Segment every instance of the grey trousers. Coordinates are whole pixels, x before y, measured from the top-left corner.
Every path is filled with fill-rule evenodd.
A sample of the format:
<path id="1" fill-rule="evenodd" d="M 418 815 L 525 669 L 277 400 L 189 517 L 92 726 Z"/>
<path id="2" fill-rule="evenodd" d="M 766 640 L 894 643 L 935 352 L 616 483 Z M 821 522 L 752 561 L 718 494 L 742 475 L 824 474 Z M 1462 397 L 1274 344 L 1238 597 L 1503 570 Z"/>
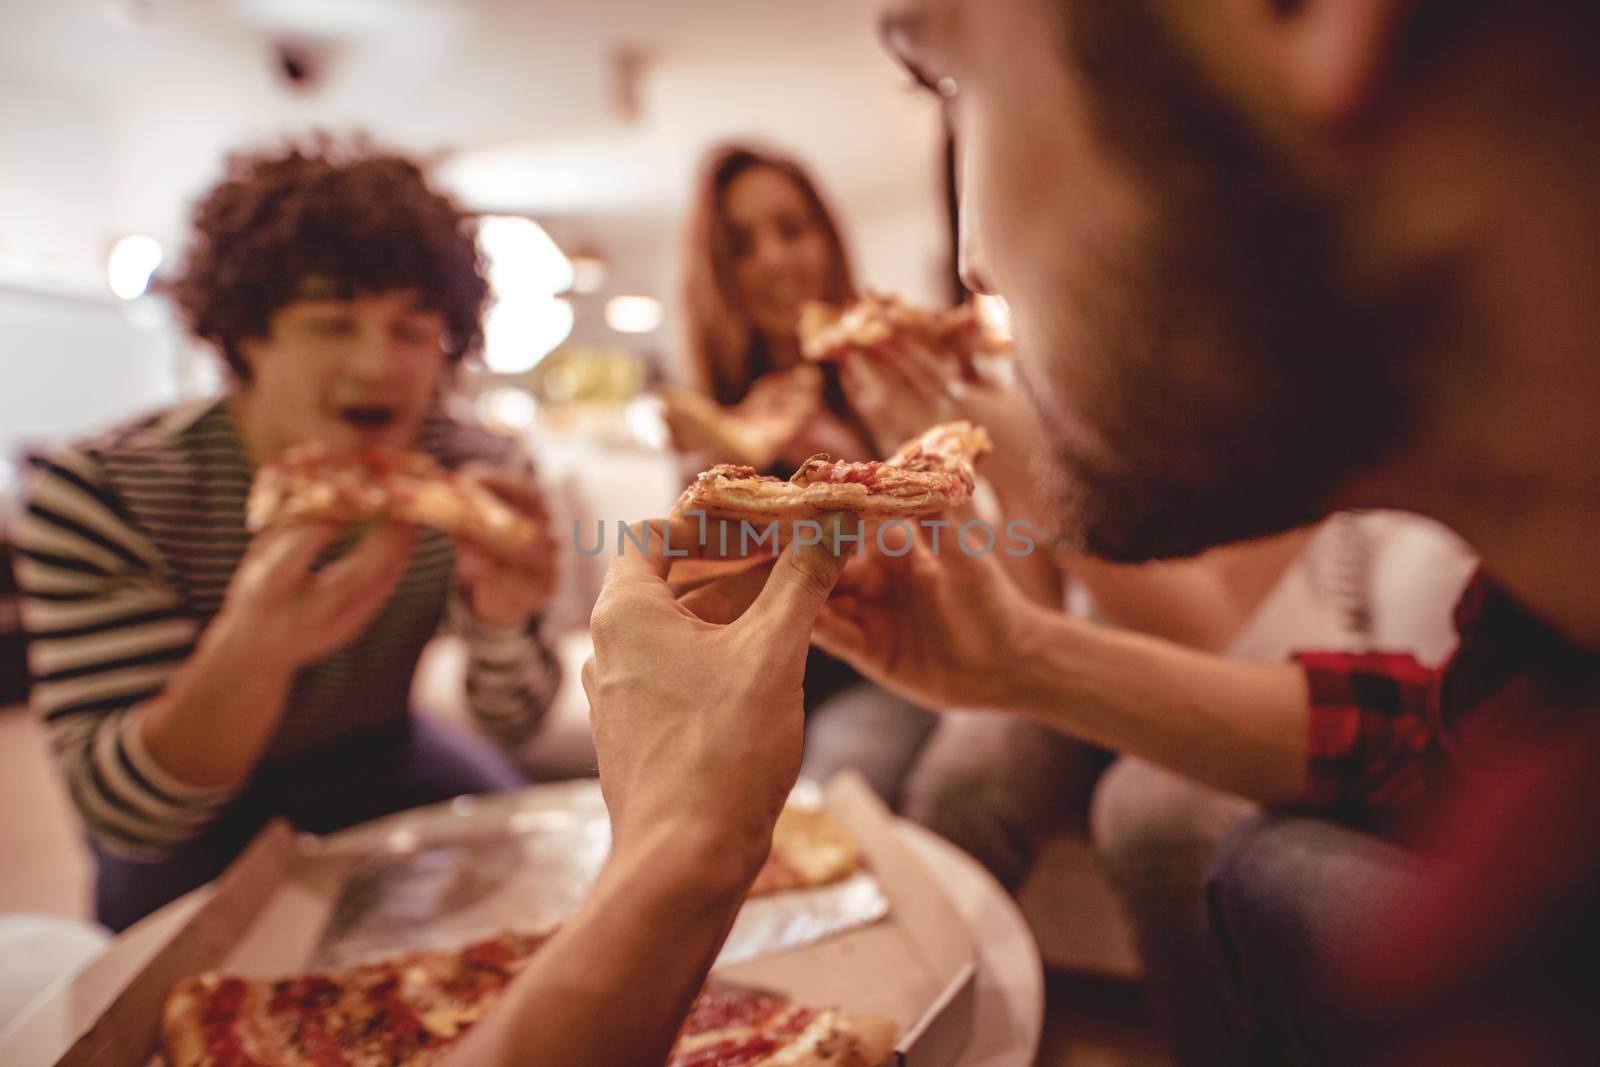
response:
<path id="1" fill-rule="evenodd" d="M 1344 954 L 1375 921 L 1381 921 L 1396 896 L 1413 888 L 1424 871 L 1412 854 L 1376 838 L 1311 816 L 1261 811 L 1256 805 L 1131 758 L 1123 758 L 1102 779 L 1091 811 L 1096 849 L 1136 930 L 1149 993 L 1182 1065 L 1327 1064 L 1345 1062 L 1344 1023 L 1339 1005 L 1328 997 L 1326 976 L 1344 964 Z"/>
<path id="2" fill-rule="evenodd" d="M 1212 933 L 1205 890 L 1209 871 L 1227 831 L 1258 810 L 1255 805 L 1131 757 L 1123 757 L 1102 776 L 1091 807 L 1091 833 L 1100 862 L 1118 894 L 1136 935 L 1148 994 L 1182 1065 L 1243 1064 L 1244 1036 L 1232 1015 L 1222 954 Z"/>
<path id="3" fill-rule="evenodd" d="M 1318 1067 L 1371 1062 L 1367 1041 L 1382 1047 L 1381 1035 L 1364 1033 L 1334 989 L 1336 974 L 1346 980 L 1371 965 L 1370 958 L 1353 959 L 1361 948 L 1376 943 L 1391 926 L 1397 903 L 1415 894 L 1428 874 L 1415 855 L 1372 836 L 1311 816 L 1264 813 L 1238 822 L 1221 842 L 1207 882 L 1208 913 L 1227 977 L 1227 987 L 1244 1042 L 1243 1064 L 1291 1064 Z"/>
<path id="4" fill-rule="evenodd" d="M 1065 735 L 1016 716 L 957 711 L 934 715 L 871 685 L 860 684 L 832 696 L 808 717 L 806 758 L 801 773 L 821 781 L 845 766 L 859 770 L 891 807 L 962 848 L 985 866 L 1008 890 L 1015 892 L 1026 878 L 1041 840 L 1063 825 L 1083 821 L 1093 781 L 1110 757 Z"/>

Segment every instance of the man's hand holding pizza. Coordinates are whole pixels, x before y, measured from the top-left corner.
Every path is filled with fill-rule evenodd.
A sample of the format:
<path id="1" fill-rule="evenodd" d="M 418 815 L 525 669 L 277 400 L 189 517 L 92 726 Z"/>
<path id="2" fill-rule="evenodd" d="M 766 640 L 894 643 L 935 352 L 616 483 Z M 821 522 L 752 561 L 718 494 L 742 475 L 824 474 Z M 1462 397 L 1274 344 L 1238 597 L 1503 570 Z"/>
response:
<path id="1" fill-rule="evenodd" d="M 1101 627 L 1034 603 L 1009 580 L 993 555 L 973 557 L 952 542 L 953 528 L 943 528 L 939 553 L 932 552 L 926 530 L 906 555 L 870 554 L 848 566 L 815 627 L 815 642 L 874 681 L 925 706 L 971 708 L 1023 713 L 1087 741 L 1175 768 L 1203 782 L 1266 803 L 1293 803 L 1305 787 L 1308 701 L 1304 672 L 1295 664 L 1227 660 L 1146 635 Z"/>
<path id="2" fill-rule="evenodd" d="M 1044 447 L 1036 413 L 1020 389 L 993 376 L 970 378 L 963 374 L 958 356 L 914 335 L 896 334 L 873 348 L 850 351 L 839 359 L 840 375 L 847 399 L 871 432 L 879 454 L 889 455 L 901 441 L 913 438 L 935 424 L 960 418 L 985 427 L 994 441 L 994 451 L 985 472 L 993 480 L 998 468 L 1018 472 L 1018 480 L 1030 480 L 1026 458 L 1037 453 Z"/>
<path id="3" fill-rule="evenodd" d="M 259 668 L 285 675 L 329 654 L 356 637 L 373 618 L 405 572 L 415 540 L 414 527 L 382 522 L 361 536 L 345 554 L 315 570 L 315 561 L 341 535 L 340 527 L 325 523 L 308 523 L 272 528 L 257 535 L 228 586 L 221 611 L 207 634 L 219 641 L 238 639 L 252 648 Z"/>
<path id="4" fill-rule="evenodd" d="M 745 571 L 731 588 L 741 603 L 731 604 L 726 590 L 713 602 L 705 592 L 679 600 L 666 582 L 672 560 L 663 549 L 662 531 L 669 531 L 671 551 L 697 553 L 698 523 L 689 518 L 648 524 L 651 552 L 641 552 L 628 542 L 612 564 L 591 621 L 595 652 L 583 673 L 599 759 L 599 770 L 620 850 L 670 823 L 678 833 L 716 837 L 722 866 L 735 877 L 753 876 L 766 855 L 771 826 L 799 772 L 803 726 L 801 684 L 812 625 L 846 559 L 822 544 L 785 549 L 770 570 Z"/>
<path id="5" fill-rule="evenodd" d="M 614 829 L 612 854 L 588 899 L 521 973 L 506 999 L 540 1006 L 538 1011 L 492 1013 L 466 1037 L 453 1062 L 591 1063 L 598 1047 L 615 1063 L 662 1063 L 769 849 L 775 819 L 799 772 L 803 727 L 801 684 L 811 628 L 844 561 L 822 544 L 786 550 L 772 567 L 742 571 L 731 585 L 679 601 L 666 582 L 673 559 L 684 550 L 695 552 L 698 523 L 673 519 L 632 528 L 648 551 L 623 541 L 591 619 L 596 654 L 584 668 L 601 783 Z"/>
<path id="6" fill-rule="evenodd" d="M 921 528 L 903 555 L 870 551 L 851 560 L 815 626 L 814 642 L 880 684 L 924 706 L 1020 710 L 1021 695 L 1014 689 L 1020 675 L 1012 666 L 1026 655 L 1055 614 L 1033 603 L 1009 578 L 993 553 L 971 556 L 956 542 L 959 525 L 969 513 L 953 513 L 948 525 Z M 885 530 L 883 540 L 890 553 L 905 549 L 905 530 Z"/>
<path id="7" fill-rule="evenodd" d="M 318 569 L 315 560 L 338 538 L 340 526 L 329 523 L 299 523 L 270 528 L 256 536 L 227 589 L 221 611 L 202 635 L 195 654 L 180 668 L 160 696 L 135 707 L 145 747 L 158 765 L 185 783 L 205 787 L 231 787 L 250 775 L 278 721 L 295 672 L 353 640 L 378 612 L 405 572 L 414 545 L 415 529 L 401 524 L 381 523 L 365 534 L 345 554 Z"/>
<path id="8" fill-rule="evenodd" d="M 869 432 L 877 455 L 890 455 L 901 442 L 914 438 L 931 426 L 960 416 L 953 395 L 959 380 L 959 367 L 930 343 L 914 337 L 897 334 L 868 349 L 851 350 L 839 358 L 840 379 L 847 399 Z"/>
<path id="9" fill-rule="evenodd" d="M 478 482 L 520 513 L 536 520 L 535 534 L 517 552 L 490 553 L 462 536 L 453 537 L 457 558 L 456 578 L 474 617 L 489 625 L 510 629 L 524 626 L 543 610 L 553 592 L 558 548 L 540 495 L 530 485 L 483 469 L 473 468 L 469 472 Z"/>
<path id="10" fill-rule="evenodd" d="M 1028 457 L 1039 454 L 1043 446 L 1036 414 L 1019 388 L 983 378 L 968 380 L 962 376 L 957 357 L 913 336 L 895 335 L 876 350 L 849 352 L 839 363 L 846 394 L 883 450 L 890 442 L 910 438 L 934 423 L 958 417 L 984 427 L 994 442 L 993 454 L 988 458 L 982 472 L 993 491 L 998 512 L 990 516 L 1000 527 L 1015 520 L 1029 525 L 1034 538 L 1043 537 L 1042 510 L 1034 471 Z M 1001 561 L 1009 577 L 1034 600 L 1048 607 L 1062 607 L 1065 578 L 1055 551 L 1041 544 L 1027 556 L 1005 556 Z"/>

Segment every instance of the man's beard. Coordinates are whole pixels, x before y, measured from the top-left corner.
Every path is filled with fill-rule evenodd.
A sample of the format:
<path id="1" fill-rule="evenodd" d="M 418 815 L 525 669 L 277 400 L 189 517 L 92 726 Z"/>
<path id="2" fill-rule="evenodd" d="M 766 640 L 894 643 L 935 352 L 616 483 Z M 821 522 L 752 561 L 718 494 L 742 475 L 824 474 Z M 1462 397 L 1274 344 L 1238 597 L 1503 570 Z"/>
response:
<path id="1" fill-rule="evenodd" d="M 1092 286 L 1069 295 L 1070 328 L 1040 333 L 1079 337 L 1098 377 L 1084 395 L 1061 397 L 1090 430 L 1090 440 L 1049 429 L 1052 461 L 1043 481 L 1066 540 L 1093 555 L 1124 563 L 1191 555 L 1216 545 L 1282 532 L 1326 515 L 1342 485 L 1392 454 L 1418 419 L 1414 325 L 1426 294 L 1411 286 L 1392 287 L 1381 299 L 1358 297 L 1343 277 L 1337 209 L 1310 192 L 1215 93 L 1137 1 L 1078 0 L 1069 33 L 1095 102 L 1098 135 L 1141 181 L 1154 209 L 1141 234 L 1121 249 L 1101 252 Z"/>

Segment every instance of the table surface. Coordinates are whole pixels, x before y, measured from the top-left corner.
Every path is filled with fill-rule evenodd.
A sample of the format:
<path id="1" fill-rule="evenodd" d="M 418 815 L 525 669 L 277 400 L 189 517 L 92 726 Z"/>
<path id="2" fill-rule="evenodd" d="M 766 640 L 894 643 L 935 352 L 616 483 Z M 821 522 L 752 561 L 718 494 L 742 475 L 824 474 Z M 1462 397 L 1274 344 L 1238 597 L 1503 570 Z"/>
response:
<path id="1" fill-rule="evenodd" d="M 973 1038 L 959 1063 L 964 1067 L 1027 1067 L 1036 1056 L 1044 1021 L 1044 986 L 1041 959 L 1031 931 L 1010 896 L 974 859 L 932 832 L 904 820 L 896 820 L 896 828 L 927 868 L 968 926 L 977 962 L 976 1003 Z M 0 1060 L 16 1067 L 50 1064 L 206 898 L 209 887 L 202 887 L 160 909 L 121 934 L 103 955 L 43 994 L 0 1036 Z M 595 788 L 594 782 L 541 784 L 490 798 L 464 798 L 387 817 L 327 838 L 328 845 L 358 845 L 374 836 L 416 832 L 443 821 L 499 817 L 532 803 L 542 807 Z"/>

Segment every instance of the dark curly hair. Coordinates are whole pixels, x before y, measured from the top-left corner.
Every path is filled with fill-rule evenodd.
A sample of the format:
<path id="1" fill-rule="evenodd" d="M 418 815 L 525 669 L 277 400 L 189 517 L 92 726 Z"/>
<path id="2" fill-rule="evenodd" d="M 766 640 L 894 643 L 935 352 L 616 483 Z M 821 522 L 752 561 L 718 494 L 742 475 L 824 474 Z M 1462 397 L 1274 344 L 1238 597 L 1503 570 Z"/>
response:
<path id="1" fill-rule="evenodd" d="M 193 232 L 180 273 L 169 288 L 195 335 L 218 346 L 238 380 L 249 380 L 249 368 L 237 349 L 238 340 L 267 336 L 272 314 L 300 297 L 307 280 L 325 280 L 340 297 L 405 289 L 417 290 L 424 305 L 444 316 L 449 330 L 447 355 L 453 363 L 480 350 L 488 287 L 476 246 L 474 217 L 429 186 L 421 168 L 409 158 L 373 149 L 363 137 L 343 142 L 324 134 L 277 151 L 237 153 L 228 158 L 224 179 L 198 202 L 193 213 Z"/>

